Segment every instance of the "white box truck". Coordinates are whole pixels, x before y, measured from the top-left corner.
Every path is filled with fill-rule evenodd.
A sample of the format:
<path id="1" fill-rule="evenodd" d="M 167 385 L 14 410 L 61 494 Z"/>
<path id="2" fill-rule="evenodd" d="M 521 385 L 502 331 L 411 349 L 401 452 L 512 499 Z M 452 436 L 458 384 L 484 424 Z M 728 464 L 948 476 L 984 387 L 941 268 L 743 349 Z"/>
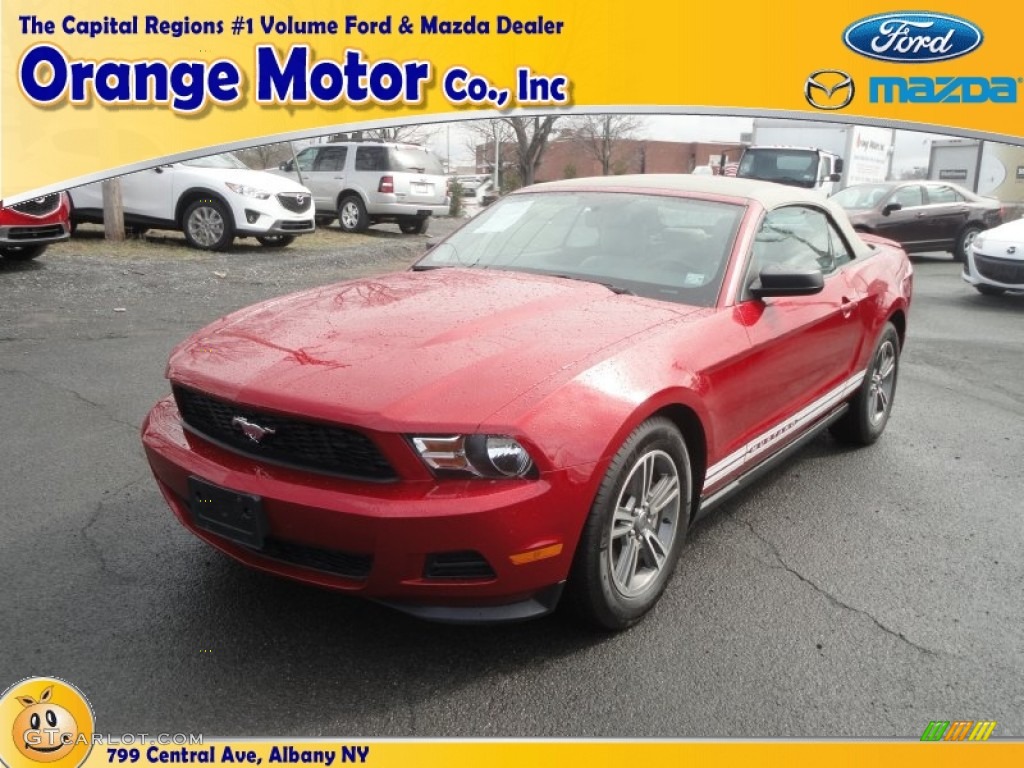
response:
<path id="1" fill-rule="evenodd" d="M 819 190 L 826 196 L 852 184 L 886 181 L 889 171 L 894 142 L 894 131 L 887 128 L 771 118 L 756 118 L 753 125 L 752 145 L 745 149 L 736 171 L 736 176 L 762 179 Z"/>

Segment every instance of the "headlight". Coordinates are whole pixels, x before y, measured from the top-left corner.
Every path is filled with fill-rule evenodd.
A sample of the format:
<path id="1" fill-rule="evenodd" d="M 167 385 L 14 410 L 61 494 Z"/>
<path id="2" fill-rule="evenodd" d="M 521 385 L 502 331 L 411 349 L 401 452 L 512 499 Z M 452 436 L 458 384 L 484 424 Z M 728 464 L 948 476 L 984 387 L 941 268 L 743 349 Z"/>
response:
<path id="1" fill-rule="evenodd" d="M 979 233 L 973 241 L 972 246 L 974 248 L 980 250 L 984 248 L 985 240 L 983 233 Z"/>
<path id="2" fill-rule="evenodd" d="M 489 478 L 518 478 L 530 476 L 535 474 L 533 461 L 524 447 L 512 437 L 499 435 L 450 435 L 446 436 L 415 436 L 411 438 L 413 445 L 426 465 L 438 475 L 466 475 Z"/>
<path id="3" fill-rule="evenodd" d="M 271 193 L 266 191 L 249 186 L 227 182 L 225 182 L 226 186 L 232 191 L 240 195 L 247 197 L 251 197 L 259 199 L 265 199 L 269 198 Z"/>

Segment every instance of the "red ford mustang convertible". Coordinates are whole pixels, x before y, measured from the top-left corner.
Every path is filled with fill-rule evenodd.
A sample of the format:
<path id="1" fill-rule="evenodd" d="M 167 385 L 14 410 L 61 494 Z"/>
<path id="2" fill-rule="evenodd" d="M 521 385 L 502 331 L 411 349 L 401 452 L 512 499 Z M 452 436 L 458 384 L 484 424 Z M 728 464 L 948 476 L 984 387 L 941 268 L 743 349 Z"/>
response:
<path id="1" fill-rule="evenodd" d="M 161 491 L 181 523 L 202 539 L 246 565 L 376 600 L 426 618 L 447 621 L 513 621 L 549 613 L 563 596 L 594 624 L 618 630 L 639 620 L 666 588 L 693 520 L 826 427 L 842 441 L 869 445 L 882 434 L 891 411 L 912 286 L 912 266 L 896 243 L 855 233 L 840 208 L 797 188 L 733 178 L 643 175 L 540 184 L 507 196 L 435 246 L 409 271 L 328 286 L 262 303 L 222 318 L 175 348 L 167 368 L 173 394 L 153 407 L 143 426 L 144 446 Z"/>

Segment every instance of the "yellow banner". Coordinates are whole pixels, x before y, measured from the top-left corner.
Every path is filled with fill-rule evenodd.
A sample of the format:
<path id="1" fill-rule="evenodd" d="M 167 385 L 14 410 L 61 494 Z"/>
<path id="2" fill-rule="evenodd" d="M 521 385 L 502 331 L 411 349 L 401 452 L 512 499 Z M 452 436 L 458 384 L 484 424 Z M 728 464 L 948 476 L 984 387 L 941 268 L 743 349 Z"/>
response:
<path id="1" fill-rule="evenodd" d="M 413 1 L 268 3 L 181 0 L 173 4 L 151 0 L 110 0 L 101 4 L 71 0 L 5 0 L 2 9 L 2 196 L 17 197 L 152 164 L 158 159 L 326 133 L 333 128 L 476 117 L 521 111 L 606 109 L 758 116 L 785 113 L 802 117 L 941 129 L 952 133 L 1022 142 L 1021 75 L 1017 25 L 1009 22 L 1005 5 L 935 3 L 925 11 L 897 12 L 883 3 L 831 4 L 800 0 L 785 7 L 747 0 L 724 7 L 668 1 L 631 3 L 513 0 L 500 4 Z"/>

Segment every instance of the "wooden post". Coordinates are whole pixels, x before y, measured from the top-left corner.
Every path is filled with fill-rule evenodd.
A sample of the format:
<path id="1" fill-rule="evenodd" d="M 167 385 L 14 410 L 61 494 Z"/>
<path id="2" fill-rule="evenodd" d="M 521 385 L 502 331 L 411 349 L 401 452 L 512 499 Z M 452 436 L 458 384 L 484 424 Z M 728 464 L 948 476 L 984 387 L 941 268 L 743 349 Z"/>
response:
<path id="1" fill-rule="evenodd" d="M 120 183 L 118 178 L 112 178 L 103 181 L 102 185 L 103 199 L 103 215 L 105 238 L 114 241 L 123 241 L 125 237 L 124 219 Z"/>

